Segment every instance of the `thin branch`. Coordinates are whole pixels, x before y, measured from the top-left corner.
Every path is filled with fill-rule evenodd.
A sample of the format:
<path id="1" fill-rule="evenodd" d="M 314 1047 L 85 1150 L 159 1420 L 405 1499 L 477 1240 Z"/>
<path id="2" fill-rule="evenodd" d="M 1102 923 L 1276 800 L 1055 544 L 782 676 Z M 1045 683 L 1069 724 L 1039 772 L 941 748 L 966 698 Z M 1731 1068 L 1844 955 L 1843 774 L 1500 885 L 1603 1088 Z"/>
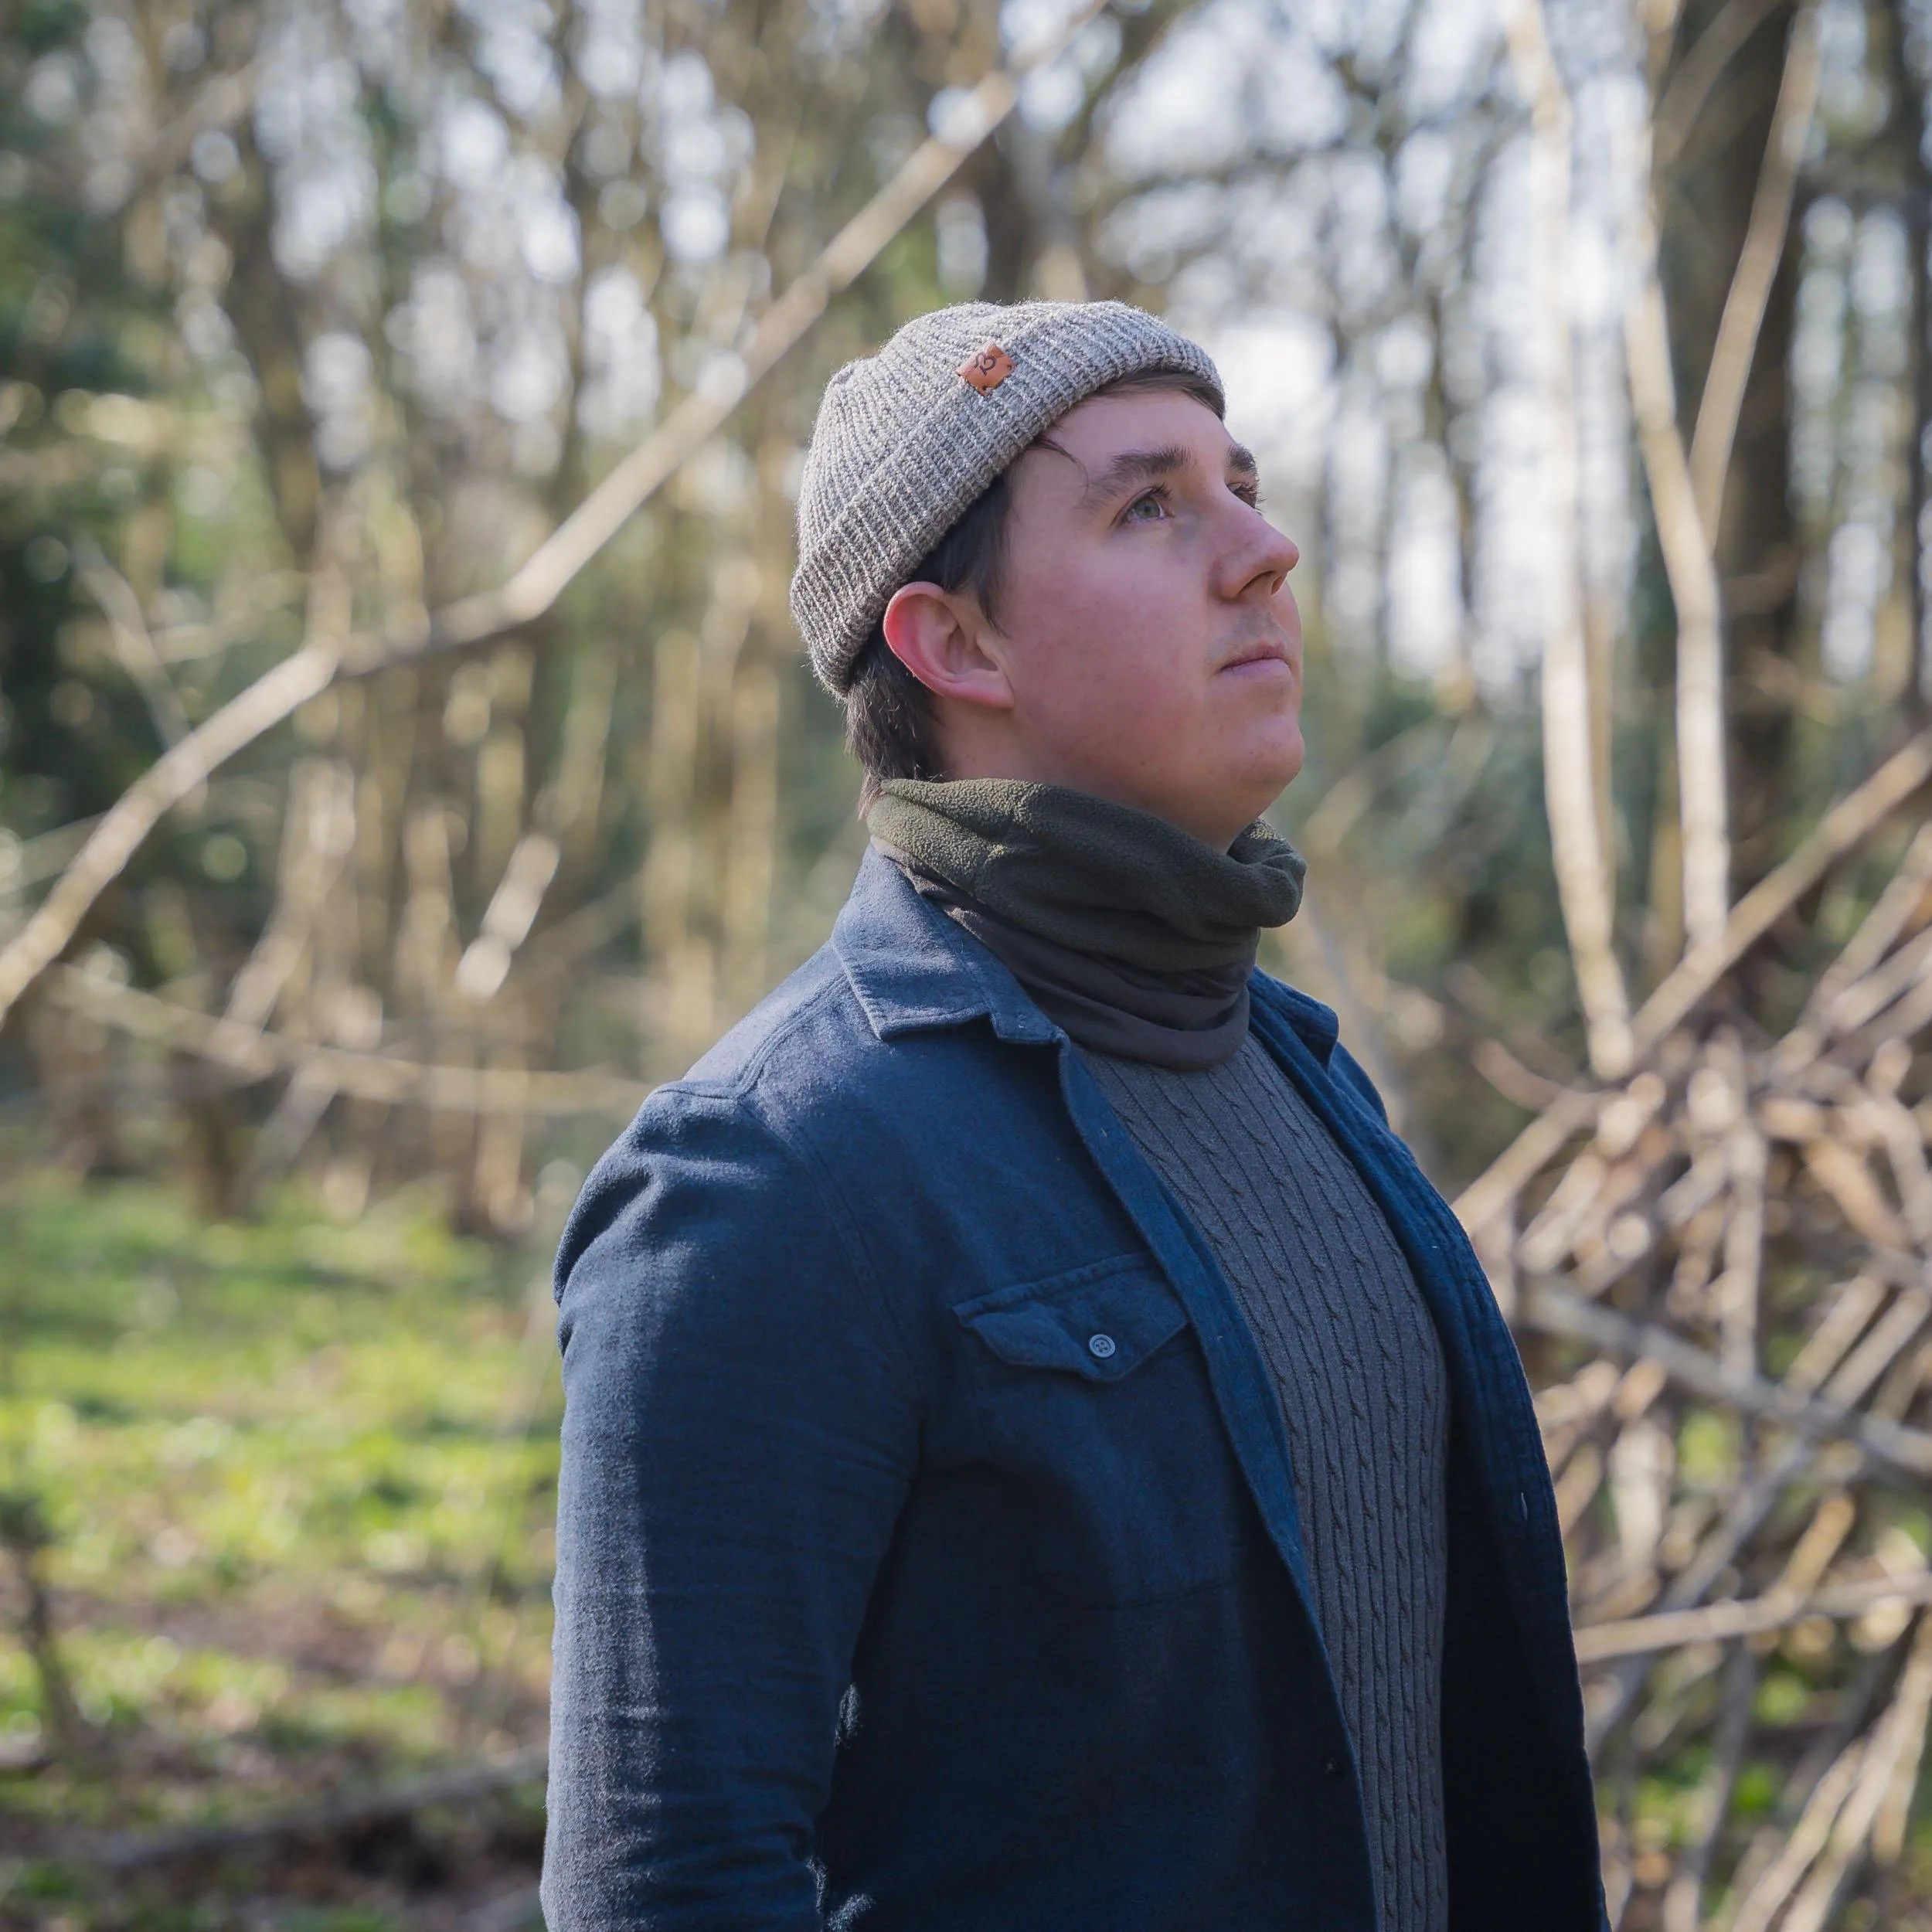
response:
<path id="1" fill-rule="evenodd" d="M 284 988 L 301 959 L 316 920 L 349 856 L 354 839 L 354 775 L 345 763 L 304 760 L 291 772 L 282 856 L 277 869 L 277 895 L 274 909 L 253 950 L 232 981 L 224 1018 L 233 1023 L 257 1029 L 265 1026 Z"/>
<path id="2" fill-rule="evenodd" d="M 124 1871 L 181 1859 L 235 1852 L 282 1840 L 327 1835 L 439 1805 L 468 1802 L 512 1785 L 539 1781 L 545 1775 L 548 1747 L 536 1744 L 493 1761 L 432 1774 L 358 1795 L 336 1795 L 318 1802 L 273 1811 L 231 1823 L 147 1833 L 124 1833 L 80 1841 L 68 1854 L 73 1861 L 98 1869 Z"/>
<path id="3" fill-rule="evenodd" d="M 1685 936 L 1692 952 L 1720 944 L 1730 906 L 1730 850 L 1719 585 L 1708 524 L 1701 514 L 1678 425 L 1666 314 L 1658 270 L 1656 230 L 1648 206 L 1641 199 L 1630 222 L 1633 287 L 1624 320 L 1626 357 L 1639 446 L 1676 619 L 1676 729 L 1683 913 Z"/>
<path id="4" fill-rule="evenodd" d="M 1827 1852 L 1818 1862 L 1783 1921 L 1783 1932 L 1823 1932 L 1849 1876 L 1862 1864 L 1871 1845 L 1875 1829 L 1904 1762 L 1916 1765 L 1922 1753 L 1928 1716 L 1932 1713 L 1932 1624 L 1922 1617 L 1893 1701 L 1875 1730 L 1854 1791 L 1834 1827 Z"/>
<path id="5" fill-rule="evenodd" d="M 1795 192 L 1817 97 L 1820 68 L 1820 9 L 1816 0 L 1807 0 L 1797 14 L 1740 259 L 1728 293 L 1699 405 L 1689 457 L 1691 479 L 1700 519 L 1707 531 L 1716 532 L 1739 417 L 1773 284 L 1783 257 Z"/>
<path id="6" fill-rule="evenodd" d="M 1730 1922 L 1730 1932 L 1767 1932 L 1767 1929 L 1828 1842 L 1837 1818 L 1851 1795 L 1869 1747 L 1869 1738 L 1859 1736 L 1845 1745 L 1814 1785 L 1800 1815 L 1774 1857 L 1737 1907 Z"/>
<path id="7" fill-rule="evenodd" d="M 1872 1461 L 1921 1485 L 1932 1478 L 1932 1434 L 1855 1411 L 1829 1396 L 1810 1396 L 1736 1368 L 1660 1326 L 1638 1321 L 1567 1291 L 1543 1284 L 1522 1295 L 1519 1322 L 1546 1333 L 1587 1342 L 1616 1358 L 1652 1360 L 1674 1380 L 1693 1393 L 1818 1441 L 1845 1441 Z"/>
<path id="8" fill-rule="evenodd" d="M 206 662 L 259 636 L 262 619 L 302 596 L 306 587 L 306 573 L 293 570 L 273 571 L 250 580 L 237 597 L 230 598 L 216 592 L 217 608 L 210 617 L 164 626 L 155 634 L 155 650 L 164 665 Z"/>
<path id="9" fill-rule="evenodd" d="M 1578 1662 L 1586 1665 L 1709 1642 L 1722 1642 L 1785 1629 L 1815 1617 L 1845 1621 L 1862 1615 L 1878 1604 L 1895 1603 L 1916 1606 L 1932 1603 L 1932 1573 L 1904 1578 L 1886 1577 L 1824 1588 L 1808 1594 L 1774 1590 L 1758 1598 L 1720 1601 L 1692 1610 L 1668 1612 L 1578 1628 L 1573 1634 Z"/>
<path id="10" fill-rule="evenodd" d="M 1490 1222 L 1513 1202 L 1519 1192 L 1563 1148 L 1573 1135 L 1594 1124 L 1607 1097 L 1572 1091 L 1556 1099 L 1529 1125 L 1453 1202 L 1454 1210 L 1472 1236 L 1486 1229 Z"/>
<path id="11" fill-rule="evenodd" d="M 1702 1893 L 1731 1805 L 1739 1773 L 1750 1736 L 1755 1696 L 1761 1673 L 1760 1662 L 1749 1647 L 1734 1649 L 1727 1661 L 1713 1762 L 1708 1768 L 1699 1798 L 1700 1818 L 1696 1832 L 1667 1886 L 1663 1901 L 1663 1932 L 1696 1932 L 1702 1922 Z"/>
<path id="12" fill-rule="evenodd" d="M 987 75 L 955 110 L 952 138 L 929 138 L 766 313 L 741 358 L 723 359 L 657 430 L 617 466 L 498 592 L 462 599 L 411 631 L 391 634 L 370 649 L 368 640 L 311 639 L 175 747 L 116 802 L 26 927 L 0 953 L 0 1027 L 26 992 L 70 944 L 86 914 L 165 815 L 224 763 L 345 673 L 361 675 L 440 651 L 480 646 L 541 616 L 631 516 L 715 434 L 749 393 L 812 328 L 835 296 L 852 284 L 1012 112 L 1022 74 L 1056 55 L 1099 11 L 1104 0 L 1092 0 L 1045 44 Z"/>
<path id="13" fill-rule="evenodd" d="M 338 1091 L 355 1098 L 476 1114 L 630 1115 L 649 1091 L 644 1083 L 597 1071 L 530 1071 L 421 1063 L 383 1054 L 316 1046 L 230 1019 L 214 1018 L 138 989 L 110 985 L 77 969 L 63 968 L 48 976 L 47 993 L 57 1004 L 130 1034 L 159 1042 L 224 1067 L 245 1080 L 260 1080 L 291 1070 L 328 1078 Z"/>
<path id="14" fill-rule="evenodd" d="M 15 852 L 12 866 L 9 869 L 0 858 L 0 885 L 9 889 L 30 887 L 56 874 L 68 863 L 100 821 L 97 815 L 70 821 L 21 842 Z"/>
<path id="15" fill-rule="evenodd" d="M 0 1025 L 3 1025 L 25 991 L 59 957 L 100 896 L 121 872 L 165 813 L 205 784 L 209 774 L 291 714 L 333 682 L 341 663 L 341 647 L 334 640 L 318 640 L 303 647 L 236 696 L 160 759 L 104 815 L 31 919 L 0 953 Z"/>
<path id="16" fill-rule="evenodd" d="M 1498 1039 L 1486 1036 L 1476 1041 L 1468 1056 L 1471 1066 L 1496 1091 L 1514 1105 L 1531 1111 L 1549 1107 L 1573 1091 L 1560 1082 L 1548 1079 L 1527 1066 Z"/>
<path id="17" fill-rule="evenodd" d="M 1706 97 L 1726 67 L 1783 0 L 1729 0 L 1689 49 L 1665 87 L 1653 117 L 1653 144 L 1657 167 L 1666 169 L 1675 162 L 1696 122 Z"/>
<path id="18" fill-rule="evenodd" d="M 187 736 L 192 728 L 148 628 L 137 594 L 125 578 L 102 560 L 80 570 L 80 581 L 100 605 L 109 625 L 121 665 L 141 693 L 163 744 L 171 747 Z"/>
<path id="19" fill-rule="evenodd" d="M 1638 1013 L 1631 1026 L 1639 1060 L 1682 1022 L 1738 961 L 1843 855 L 1861 842 L 1932 778 L 1932 730 L 1914 736 L 1866 781 L 1832 808 L 1793 853 L 1743 897 L 1733 910 L 1720 946 L 1687 957 L 1660 984 Z M 1456 1200 L 1454 1208 L 1467 1228 L 1477 1231 L 1512 1202 L 1521 1188 L 1603 1103 L 1592 1097 L 1563 1098 L 1531 1124 Z"/>
<path id="20" fill-rule="evenodd" d="M 1932 731 L 1913 737 L 1865 782 L 1831 809 L 1792 854 L 1743 896 L 1732 910 L 1721 943 L 1707 956 L 1688 957 L 1661 983 L 1641 1008 L 1634 1023 L 1638 1053 L 1645 1054 L 1682 1020 L 1740 958 L 1816 883 L 1834 862 L 1870 835 L 1932 777 Z"/>

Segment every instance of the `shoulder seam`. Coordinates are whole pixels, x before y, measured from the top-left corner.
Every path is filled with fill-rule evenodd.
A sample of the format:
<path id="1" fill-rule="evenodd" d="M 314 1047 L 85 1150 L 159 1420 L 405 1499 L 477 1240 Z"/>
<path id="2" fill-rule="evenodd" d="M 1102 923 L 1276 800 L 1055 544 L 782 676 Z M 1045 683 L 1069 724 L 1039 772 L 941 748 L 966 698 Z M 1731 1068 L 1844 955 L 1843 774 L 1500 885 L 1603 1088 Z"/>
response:
<path id="1" fill-rule="evenodd" d="M 728 1100 L 747 1098 L 765 1073 L 772 1056 L 819 1006 L 838 996 L 841 982 L 833 980 L 813 994 L 771 1032 L 730 1080 L 693 1080 L 688 1077 L 662 1083 L 651 1097 L 675 1094 L 698 1100 Z"/>

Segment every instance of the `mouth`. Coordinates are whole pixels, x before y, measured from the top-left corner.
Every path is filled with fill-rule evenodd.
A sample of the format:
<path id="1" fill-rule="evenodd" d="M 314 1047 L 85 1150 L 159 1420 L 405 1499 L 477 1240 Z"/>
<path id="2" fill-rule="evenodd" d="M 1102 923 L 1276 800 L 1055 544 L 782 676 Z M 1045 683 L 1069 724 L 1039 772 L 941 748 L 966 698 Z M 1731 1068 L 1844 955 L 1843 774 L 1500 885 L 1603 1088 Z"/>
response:
<path id="1" fill-rule="evenodd" d="M 1272 663 L 1289 667 L 1291 662 L 1287 649 L 1281 640 L 1264 638 L 1244 644 L 1234 651 L 1219 668 L 1224 671 L 1236 669 L 1252 665 Z"/>

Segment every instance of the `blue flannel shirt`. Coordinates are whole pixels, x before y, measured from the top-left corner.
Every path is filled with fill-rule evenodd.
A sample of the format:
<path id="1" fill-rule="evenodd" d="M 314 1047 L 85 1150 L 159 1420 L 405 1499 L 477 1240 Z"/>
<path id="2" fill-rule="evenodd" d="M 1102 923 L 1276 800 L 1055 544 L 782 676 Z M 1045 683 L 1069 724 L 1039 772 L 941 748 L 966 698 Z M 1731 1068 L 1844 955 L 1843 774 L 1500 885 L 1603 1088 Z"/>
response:
<path id="1" fill-rule="evenodd" d="M 1132 1142 L 1072 1046 L 994 957 L 870 853 L 829 943 L 681 1080 L 658 1090 L 588 1181 L 556 1264 L 565 1388 L 545 1908 L 550 1932 L 816 1932 L 822 1927 L 901 1932 L 1377 1932 L 1361 1790 L 1310 1589 L 1285 1430 L 1267 1369 L 1203 1238 Z M 1395 1134 L 1325 1008 L 1257 972 L 1252 1026 L 1362 1173 L 1402 1245 L 1439 1329 L 1452 1391 L 1442 1731 L 1451 1924 L 1457 1932 L 1597 1932 L 1601 1910 L 1594 1815 L 1555 1502 L 1518 1353 L 1461 1228 Z"/>

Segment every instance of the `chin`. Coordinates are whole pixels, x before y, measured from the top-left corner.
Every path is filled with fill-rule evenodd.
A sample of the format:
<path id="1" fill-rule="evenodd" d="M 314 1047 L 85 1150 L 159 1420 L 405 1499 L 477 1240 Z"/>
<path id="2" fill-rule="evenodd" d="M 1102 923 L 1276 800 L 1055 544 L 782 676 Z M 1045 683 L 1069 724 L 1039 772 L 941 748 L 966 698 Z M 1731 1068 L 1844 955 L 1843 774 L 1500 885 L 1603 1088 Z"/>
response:
<path id="1" fill-rule="evenodd" d="M 1255 749 L 1253 757 L 1242 761 L 1243 773 L 1257 791 L 1265 791 L 1269 804 L 1284 790 L 1301 771 L 1305 757 L 1305 746 L 1298 726 L 1272 742 Z"/>

